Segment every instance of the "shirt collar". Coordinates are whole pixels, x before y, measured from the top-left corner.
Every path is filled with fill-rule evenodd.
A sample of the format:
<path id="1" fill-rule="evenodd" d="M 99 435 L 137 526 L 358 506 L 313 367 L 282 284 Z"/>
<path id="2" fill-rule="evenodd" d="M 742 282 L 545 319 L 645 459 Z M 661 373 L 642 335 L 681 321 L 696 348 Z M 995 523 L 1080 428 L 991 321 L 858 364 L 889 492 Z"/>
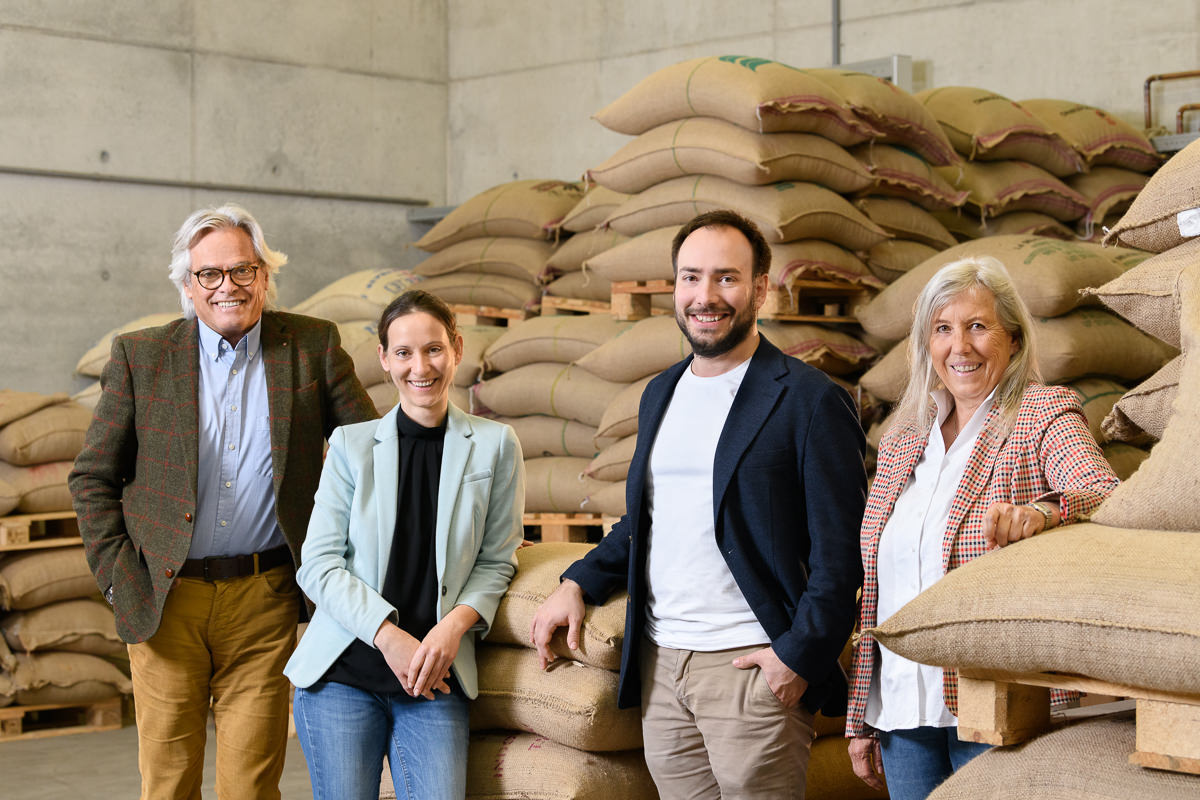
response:
<path id="1" fill-rule="evenodd" d="M 931 391 L 931 396 L 937 407 L 936 425 L 940 427 L 945 421 L 955 406 L 954 398 L 945 387 Z M 976 410 L 965 427 L 973 427 L 973 423 L 980 422 L 984 419 L 994 403 L 997 385 L 989 394 Z"/>
<path id="2" fill-rule="evenodd" d="M 197 318 L 201 351 L 213 361 L 218 361 L 224 350 L 232 349 L 228 342 L 218 333 Z M 248 360 L 254 359 L 260 349 L 262 318 L 260 317 L 253 327 L 239 340 L 238 348 L 244 345 Z"/>

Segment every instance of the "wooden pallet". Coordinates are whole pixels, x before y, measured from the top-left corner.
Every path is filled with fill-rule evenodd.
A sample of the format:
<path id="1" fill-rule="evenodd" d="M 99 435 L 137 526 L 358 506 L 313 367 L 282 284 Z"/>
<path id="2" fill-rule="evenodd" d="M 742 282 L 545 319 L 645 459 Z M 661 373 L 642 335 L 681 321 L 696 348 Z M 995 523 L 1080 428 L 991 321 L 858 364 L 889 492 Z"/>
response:
<path id="1" fill-rule="evenodd" d="M 845 282 L 825 280 L 803 279 L 792 282 L 790 289 L 770 287 L 767 297 L 758 314 L 758 319 L 815 323 L 855 324 L 857 320 L 853 313 L 855 306 L 869 298 L 869 293 L 861 287 Z M 663 309 L 651 309 L 651 295 L 673 292 L 673 282 L 668 280 L 614 282 L 612 286 L 612 313 L 618 320 L 639 320 L 658 313 L 672 313 Z"/>
<path id="2" fill-rule="evenodd" d="M 0 551 L 38 549 L 42 548 L 78 545 L 82 543 L 75 513 L 71 511 L 56 512 L 0 517 Z"/>
<path id="3" fill-rule="evenodd" d="M 1110 683 L 1074 675 L 1030 673 L 1007 673 L 998 671 L 962 670 L 959 675 L 958 730 L 960 739 L 999 745 L 1015 744 L 1030 739 L 1050 726 L 1049 689 L 1056 688 L 1136 699 L 1136 749 L 1129 757 L 1130 763 L 1152 768 L 1200 775 L 1200 695 L 1184 695 Z"/>
<path id="4" fill-rule="evenodd" d="M 590 514 L 550 513 L 525 513 L 522 523 L 527 527 L 540 528 L 540 537 L 542 542 L 587 542 L 589 532 L 602 526 L 602 517 L 598 514 Z"/>
<path id="5" fill-rule="evenodd" d="M 551 316 L 569 314 L 606 314 L 611 313 L 611 303 L 607 302 L 577 298 L 562 297 L 549 295 L 544 295 L 541 304 L 541 316 Z"/>
<path id="6" fill-rule="evenodd" d="M 8 741 L 45 738 L 56 736 L 99 731 L 115 730 L 121 728 L 123 717 L 121 697 L 85 704 L 56 704 L 0 707 L 0 741 Z"/>
<path id="7" fill-rule="evenodd" d="M 468 325 L 493 325 L 497 326 L 505 324 L 512 326 L 535 315 L 535 312 L 525 309 L 511 309 L 489 306 L 449 303 L 449 307 L 455 314 L 459 324 Z"/>

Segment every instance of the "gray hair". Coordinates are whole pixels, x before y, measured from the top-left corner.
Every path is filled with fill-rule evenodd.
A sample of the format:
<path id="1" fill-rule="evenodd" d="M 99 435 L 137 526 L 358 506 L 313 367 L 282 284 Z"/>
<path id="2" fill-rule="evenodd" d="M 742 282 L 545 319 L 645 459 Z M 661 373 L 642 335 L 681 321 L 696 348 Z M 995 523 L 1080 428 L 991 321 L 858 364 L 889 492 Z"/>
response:
<path id="1" fill-rule="evenodd" d="M 1026 306 L 1019 296 L 1007 271 L 1000 261 L 990 255 L 967 258 L 947 264 L 932 277 L 920 294 L 914 306 L 914 323 L 908 342 L 909 381 L 896 410 L 896 428 L 923 434 L 927 431 L 935 412 L 930 393 L 943 386 L 933 366 L 929 345 L 933 319 L 942 308 L 963 294 L 977 287 L 992 293 L 998 322 L 1016 340 L 1018 347 L 1001 377 L 996 389 L 996 404 L 1001 412 L 995 431 L 1005 438 L 1011 430 L 1028 383 L 1040 380 L 1031 316 Z"/>
<path id="2" fill-rule="evenodd" d="M 190 215 L 177 232 L 174 239 L 168 277 L 178 287 L 184 317 L 191 320 L 195 315 L 195 309 L 185 290 L 191 280 L 191 262 L 190 249 L 207 233 L 222 229 L 239 228 L 249 236 L 256 256 L 268 278 L 265 308 L 272 309 L 276 307 L 277 285 L 275 277 L 282 266 L 288 262 L 286 254 L 269 248 L 260 225 L 245 209 L 233 204 L 226 204 L 219 207 L 201 209 Z"/>

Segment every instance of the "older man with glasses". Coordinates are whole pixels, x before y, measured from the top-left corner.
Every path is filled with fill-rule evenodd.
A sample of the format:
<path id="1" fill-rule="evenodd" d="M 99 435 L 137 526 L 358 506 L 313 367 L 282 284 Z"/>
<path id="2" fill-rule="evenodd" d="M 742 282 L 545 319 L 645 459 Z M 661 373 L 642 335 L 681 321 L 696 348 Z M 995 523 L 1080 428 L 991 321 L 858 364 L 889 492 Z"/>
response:
<path id="1" fill-rule="evenodd" d="M 194 212 L 176 234 L 169 275 L 180 291 L 185 319 L 117 337 L 101 379 L 103 389 L 84 448 L 74 464 L 70 485 L 89 564 L 115 615 L 118 632 L 128 643 L 136 706 L 143 798 L 200 798 L 207 719 L 211 705 L 217 726 L 217 795 L 222 798 L 276 798 L 286 750 L 288 684 L 281 669 L 294 648 L 296 625 L 303 608 L 294 575 L 321 471 L 323 443 L 335 427 L 377 417 L 331 322 L 274 310 L 275 276 L 287 257 L 268 248 L 259 224 L 242 208 L 230 205 Z"/>

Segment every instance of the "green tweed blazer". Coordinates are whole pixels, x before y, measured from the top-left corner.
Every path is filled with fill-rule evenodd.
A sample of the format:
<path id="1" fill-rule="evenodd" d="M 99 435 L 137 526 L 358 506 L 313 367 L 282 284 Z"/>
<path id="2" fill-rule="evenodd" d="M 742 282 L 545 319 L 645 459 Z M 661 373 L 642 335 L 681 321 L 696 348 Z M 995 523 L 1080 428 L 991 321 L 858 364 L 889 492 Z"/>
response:
<path id="1" fill-rule="evenodd" d="M 101 377 L 102 392 L 82 450 L 68 479 L 89 565 L 102 592 L 112 585 L 116 630 L 126 643 L 145 641 L 158 630 L 166 597 L 189 551 L 197 502 L 199 349 L 197 321 L 191 318 L 118 336 Z M 342 348 L 336 326 L 327 320 L 268 310 L 262 314 L 261 343 L 267 383 L 276 516 L 297 565 L 321 473 L 324 442 L 337 426 L 377 418 L 374 406 L 355 375 L 350 358 Z"/>

